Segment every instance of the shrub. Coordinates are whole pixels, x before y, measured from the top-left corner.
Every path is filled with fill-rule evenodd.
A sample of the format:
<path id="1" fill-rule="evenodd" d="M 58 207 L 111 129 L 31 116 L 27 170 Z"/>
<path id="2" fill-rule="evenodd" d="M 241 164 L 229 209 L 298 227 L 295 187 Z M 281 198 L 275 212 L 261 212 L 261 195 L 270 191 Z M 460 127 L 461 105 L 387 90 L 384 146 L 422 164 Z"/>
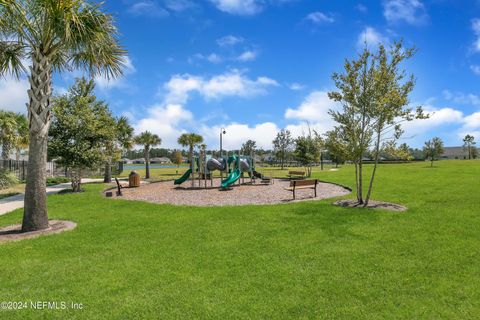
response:
<path id="1" fill-rule="evenodd" d="M 19 183 L 19 181 L 15 174 L 9 171 L 4 169 L 0 169 L 0 189 L 5 189 L 10 187 L 18 183 Z"/>
<path id="2" fill-rule="evenodd" d="M 50 177 L 46 179 L 46 182 L 47 186 L 58 185 L 56 184 L 66 183 L 70 182 L 70 179 L 66 177 Z"/>

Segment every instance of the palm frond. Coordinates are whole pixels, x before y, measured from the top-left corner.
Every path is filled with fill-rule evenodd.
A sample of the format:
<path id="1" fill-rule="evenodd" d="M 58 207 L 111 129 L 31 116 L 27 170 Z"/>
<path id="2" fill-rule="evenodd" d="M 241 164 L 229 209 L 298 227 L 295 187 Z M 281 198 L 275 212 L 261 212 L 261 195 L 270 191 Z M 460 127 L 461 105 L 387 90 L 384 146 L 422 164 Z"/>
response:
<path id="1" fill-rule="evenodd" d="M 0 75 L 10 74 L 18 78 L 20 77 L 22 73 L 28 72 L 22 62 L 26 57 L 26 47 L 20 43 L 15 41 L 0 41 Z"/>

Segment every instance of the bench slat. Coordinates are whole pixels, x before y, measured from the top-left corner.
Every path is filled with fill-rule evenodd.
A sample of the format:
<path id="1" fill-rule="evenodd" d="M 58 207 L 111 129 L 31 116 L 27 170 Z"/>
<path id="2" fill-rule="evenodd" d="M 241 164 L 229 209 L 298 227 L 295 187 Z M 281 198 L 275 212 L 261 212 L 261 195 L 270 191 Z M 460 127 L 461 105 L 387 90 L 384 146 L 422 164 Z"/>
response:
<path id="1" fill-rule="evenodd" d="M 290 181 L 290 187 L 294 187 L 309 186 L 315 186 L 318 182 L 318 180 L 314 179 L 316 180 L 300 180 Z"/>

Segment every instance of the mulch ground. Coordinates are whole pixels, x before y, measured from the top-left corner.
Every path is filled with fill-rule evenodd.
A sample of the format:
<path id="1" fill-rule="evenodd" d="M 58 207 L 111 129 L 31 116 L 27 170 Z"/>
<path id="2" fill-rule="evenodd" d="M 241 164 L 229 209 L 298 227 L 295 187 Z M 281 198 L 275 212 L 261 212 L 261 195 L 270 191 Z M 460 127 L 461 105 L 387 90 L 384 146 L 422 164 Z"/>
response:
<path id="1" fill-rule="evenodd" d="M 370 200 L 366 208 L 377 209 L 381 209 L 398 212 L 402 212 L 407 210 L 408 209 L 404 206 L 397 204 L 386 202 Z M 363 207 L 363 205 L 359 205 L 357 201 L 355 200 L 339 200 L 334 203 L 334 206 L 335 205 L 343 207 L 356 208 Z"/>
<path id="2" fill-rule="evenodd" d="M 14 241 L 19 241 L 19 240 L 35 238 L 41 236 L 60 233 L 66 231 L 73 230 L 77 226 L 76 223 L 70 221 L 54 220 L 49 220 L 50 228 L 38 231 L 26 232 L 21 232 L 21 224 L 13 225 L 6 227 L 0 229 L 0 244 L 7 242 Z"/>
<path id="3" fill-rule="evenodd" d="M 172 181 L 154 183 L 142 186 L 138 188 L 128 188 L 122 189 L 123 196 L 121 198 L 129 200 L 140 200 L 154 203 L 180 205 L 195 206 L 227 206 L 276 204 L 293 202 L 292 192 L 285 190 L 291 182 L 287 180 L 275 179 L 273 184 L 248 184 L 236 185 L 226 190 L 219 190 L 220 179 L 214 179 L 212 187 L 209 180 L 205 189 L 205 182 L 201 180 L 201 188 L 196 179 L 195 188 L 191 188 L 191 181 L 187 181 L 179 187 L 174 185 Z M 338 185 L 327 183 L 319 183 L 317 187 L 317 197 L 315 198 L 313 189 L 297 190 L 295 202 L 310 200 L 318 200 L 342 196 L 351 193 L 349 189 Z M 246 178 L 244 182 L 248 182 L 251 180 Z"/>

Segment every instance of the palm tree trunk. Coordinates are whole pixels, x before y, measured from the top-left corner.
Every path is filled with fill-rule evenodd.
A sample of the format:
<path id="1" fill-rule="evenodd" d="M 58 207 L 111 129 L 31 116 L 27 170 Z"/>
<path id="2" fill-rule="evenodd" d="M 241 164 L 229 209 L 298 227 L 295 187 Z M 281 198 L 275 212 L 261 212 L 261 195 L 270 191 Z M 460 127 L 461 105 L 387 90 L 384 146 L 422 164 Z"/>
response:
<path id="1" fill-rule="evenodd" d="M 148 179 L 150 178 L 150 161 L 149 148 L 145 148 L 145 159 L 146 173 L 145 178 Z"/>
<path id="2" fill-rule="evenodd" d="M 11 149 L 11 143 L 8 141 L 4 141 L 3 145 L 2 146 L 2 159 L 5 160 L 9 160 Z"/>
<path id="3" fill-rule="evenodd" d="M 48 132 L 51 120 L 50 100 L 52 93 L 52 67 L 48 58 L 37 49 L 32 56 L 33 67 L 30 68 L 31 73 L 29 79 L 31 88 L 28 92 L 30 102 L 28 106 L 29 132 L 30 139 L 29 148 L 29 158 L 27 172 L 22 230 L 25 232 L 45 229 L 49 227 L 46 200 L 46 170 L 47 154 Z"/>

